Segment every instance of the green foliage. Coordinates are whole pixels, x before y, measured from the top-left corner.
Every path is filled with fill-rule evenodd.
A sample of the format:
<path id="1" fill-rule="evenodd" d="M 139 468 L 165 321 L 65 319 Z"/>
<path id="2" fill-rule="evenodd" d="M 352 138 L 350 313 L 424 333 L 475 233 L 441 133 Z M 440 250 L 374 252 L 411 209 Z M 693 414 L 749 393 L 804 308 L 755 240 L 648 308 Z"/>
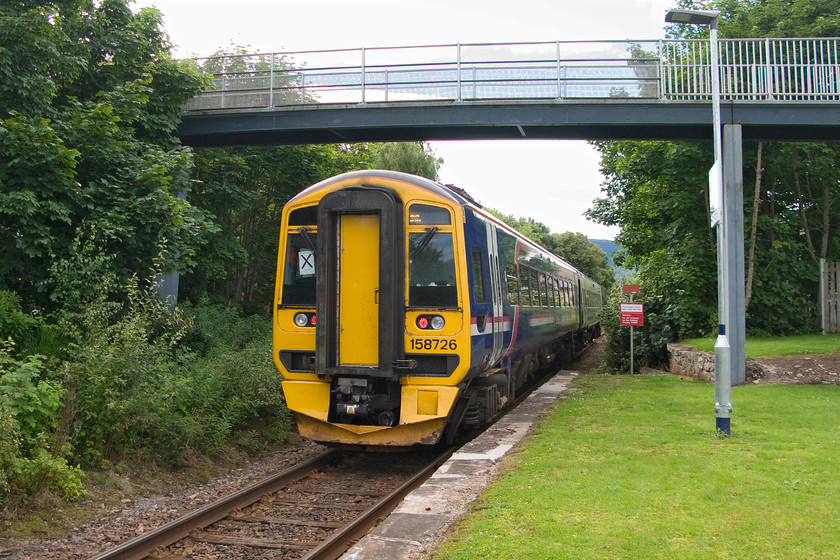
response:
<path id="1" fill-rule="evenodd" d="M 4 341 L 10 338 L 16 341 L 27 336 L 30 331 L 35 328 L 38 322 L 37 319 L 30 315 L 22 312 L 20 306 L 20 299 L 17 294 L 13 292 L 0 290 L 0 341 Z"/>
<path id="2" fill-rule="evenodd" d="M 0 505 L 7 500 L 4 499 L 9 495 L 12 484 L 15 484 L 14 475 L 14 471 L 20 455 L 20 435 L 18 426 L 7 404 L 0 399 L 0 497 L 5 498 L 0 501 Z"/>
<path id="3" fill-rule="evenodd" d="M 8 505 L 24 501 L 26 496 L 34 492 L 44 484 L 67 500 L 74 501 L 85 495 L 82 485 L 83 474 L 80 468 L 69 465 L 65 456 L 72 450 L 64 445 L 54 454 L 51 436 L 54 432 L 65 389 L 59 382 L 48 379 L 43 356 L 31 355 L 21 361 L 12 357 L 12 342 L 5 342 L 0 348 L 0 437 L 0 500 L 0 504 Z"/>
<path id="4" fill-rule="evenodd" d="M 21 361 L 11 358 L 12 344 L 7 341 L 0 348 L 0 397 L 8 406 L 19 427 L 24 446 L 38 438 L 39 434 L 51 432 L 54 428 L 57 414 L 65 391 L 62 386 L 45 378 L 43 356 L 29 356 Z"/>
<path id="5" fill-rule="evenodd" d="M 609 264 L 606 253 L 599 247 L 590 241 L 581 233 L 566 232 L 562 234 L 555 233 L 551 235 L 550 242 L 547 248 L 568 261 L 586 275 L 600 284 L 604 290 L 608 290 L 615 282 L 614 273 Z"/>
<path id="6" fill-rule="evenodd" d="M 114 258 L 109 264 L 120 280 L 149 270 L 162 238 L 170 243 L 167 254 L 179 254 L 178 267 L 189 267 L 202 239 L 199 233 L 212 227 L 205 215 L 178 196 L 189 188 L 190 153 L 171 138 L 182 105 L 200 90 L 206 78 L 186 64 L 172 61 L 160 25 L 160 13 L 150 9 L 133 15 L 126 0 L 69 0 L 62 2 L 28 2 L 0 7 L 0 78 L 0 255 L 0 288 L 15 289 L 27 306 L 53 307 L 43 288 L 51 261 L 64 256 L 82 222 L 96 223 Z"/>
<path id="7" fill-rule="evenodd" d="M 764 0 L 760 2 L 739 0 L 719 0 L 707 3 L 723 13 L 720 33 L 727 37 L 837 37 L 840 33 L 840 6 L 836 0 Z"/>
<path id="8" fill-rule="evenodd" d="M 230 280 L 237 300 L 271 300 L 280 208 L 288 197 L 326 176 L 368 164 L 372 156 L 369 146 L 289 147 L 213 153 L 198 181 L 191 179 L 193 155 L 172 137 L 182 106 L 210 80 L 191 64 L 172 61 L 158 11 L 146 9 L 133 13 L 127 0 L 34 1 L 0 4 L 0 219 L 0 336 L 17 340 L 0 351 L 0 495 L 4 504 L 15 505 L 43 487 L 72 500 L 83 494 L 79 464 L 94 468 L 105 460 L 138 455 L 178 465 L 194 450 L 211 452 L 221 447 L 232 433 L 255 430 L 263 441 L 281 441 L 290 422 L 271 357 L 269 321 L 203 304 L 189 310 L 190 316 L 170 312 L 149 290 L 150 280 L 163 271 L 187 272 L 201 266 L 206 284 Z M 218 254 L 200 250 L 211 242 Z"/>
<path id="9" fill-rule="evenodd" d="M 381 145 L 377 150 L 372 164 L 373 168 L 405 172 L 427 178 L 435 181 L 438 180 L 438 171 L 443 160 L 435 156 L 434 152 L 425 142 L 390 142 Z"/>
<path id="10" fill-rule="evenodd" d="M 72 393 L 72 436 L 76 459 L 87 467 L 96 466 L 106 459 L 113 462 L 125 457 L 140 455 L 172 465 L 181 465 L 192 449 L 212 453 L 221 448 L 233 431 L 259 425 L 268 441 L 282 440 L 289 425 L 289 414 L 280 390 L 280 380 L 271 360 L 269 320 L 241 316 L 235 306 L 207 303 L 187 307 L 186 312 L 170 313 L 156 295 L 134 283 L 126 286 L 127 298 L 119 303 L 107 299 L 108 281 L 98 285 L 98 297 L 88 301 L 72 319 L 74 336 L 68 348 L 69 358 L 65 365 L 66 386 Z M 80 262 L 96 267 L 102 255 L 94 249 Z M 76 282 L 71 274 L 67 281 Z"/>

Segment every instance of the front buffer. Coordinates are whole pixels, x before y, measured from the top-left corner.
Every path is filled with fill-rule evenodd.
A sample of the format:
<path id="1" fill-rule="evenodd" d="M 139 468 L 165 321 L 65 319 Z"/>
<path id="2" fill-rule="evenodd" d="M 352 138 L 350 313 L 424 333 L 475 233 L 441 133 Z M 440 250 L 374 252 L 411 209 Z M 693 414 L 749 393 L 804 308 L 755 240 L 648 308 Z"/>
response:
<path id="1" fill-rule="evenodd" d="M 398 425 L 372 425 L 336 422 L 333 417 L 349 420 L 356 416 L 366 416 L 371 412 L 363 391 L 353 387 L 345 393 L 347 385 L 335 384 L 338 389 L 330 391 L 335 383 L 326 381 L 283 381 L 283 389 L 289 409 L 294 411 L 300 434 L 309 439 L 329 444 L 387 447 L 391 446 L 434 445 L 441 439 L 449 416 L 461 390 L 457 387 L 422 385 L 400 385 Z M 353 391 L 360 397 L 354 400 Z M 324 407 L 324 403 L 330 403 L 329 409 Z"/>

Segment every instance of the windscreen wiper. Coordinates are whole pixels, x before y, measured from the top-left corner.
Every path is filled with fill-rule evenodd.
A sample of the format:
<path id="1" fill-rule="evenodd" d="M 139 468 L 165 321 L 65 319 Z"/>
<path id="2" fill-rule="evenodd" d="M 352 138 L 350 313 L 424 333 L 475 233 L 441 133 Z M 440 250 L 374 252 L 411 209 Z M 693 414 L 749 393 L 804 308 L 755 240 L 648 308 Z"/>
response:
<path id="1" fill-rule="evenodd" d="M 298 231 L 301 236 L 308 247 L 314 252 L 316 252 L 316 248 L 314 243 L 312 239 L 309 234 L 309 230 L 307 227 L 301 226 Z"/>
<path id="2" fill-rule="evenodd" d="M 431 227 L 426 228 L 426 232 L 418 244 L 411 253 L 412 258 L 416 257 L 429 243 L 440 228 L 433 226 L 429 226 Z"/>

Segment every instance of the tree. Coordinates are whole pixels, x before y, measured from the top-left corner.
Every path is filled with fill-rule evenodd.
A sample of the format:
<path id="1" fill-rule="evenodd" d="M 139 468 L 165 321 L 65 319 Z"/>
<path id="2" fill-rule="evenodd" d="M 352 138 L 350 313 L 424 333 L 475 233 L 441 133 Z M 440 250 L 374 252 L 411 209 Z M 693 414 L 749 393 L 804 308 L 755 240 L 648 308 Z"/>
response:
<path id="1" fill-rule="evenodd" d="M 49 264 L 65 257 L 79 228 L 95 225 L 103 247 L 116 257 L 111 262 L 120 279 L 134 273 L 146 276 L 163 245 L 169 254 L 180 253 L 179 266 L 188 267 L 200 244 L 199 232 L 208 226 L 205 215 L 177 196 L 189 188 L 190 151 L 181 147 L 173 136 L 181 106 L 199 91 L 205 79 L 186 64 L 171 60 L 168 41 L 160 29 L 161 13 L 147 8 L 133 15 L 126 0 L 64 0 L 19 2 L 0 6 L 0 141 L 0 288 L 16 289 L 27 305 L 53 306 L 49 300 Z"/>
<path id="2" fill-rule="evenodd" d="M 551 235 L 551 242 L 547 247 L 554 253 L 562 257 L 588 276 L 600 284 L 604 290 L 609 290 L 615 282 L 614 273 L 608 262 L 607 254 L 598 246 L 588 241 L 586 237 L 580 233 L 567 232 L 560 234 L 555 233 Z"/>
<path id="3" fill-rule="evenodd" d="M 625 250 L 626 264 L 635 267 L 651 298 L 656 298 L 672 332 L 680 337 L 711 333 L 716 322 L 715 234 L 709 227 L 707 173 L 712 161 L 711 146 L 704 142 L 609 142 L 596 144 L 602 155 L 602 170 L 607 178 L 603 191 L 606 196 L 596 200 L 588 215 L 600 223 L 622 226 L 617 240 Z M 817 255 L 840 255 L 832 229 L 838 218 L 840 152 L 826 144 L 755 143 L 744 142 L 744 184 L 755 188 L 745 189 L 744 203 L 749 212 L 745 218 L 750 294 L 747 311 L 747 332 L 779 334 L 811 330 L 815 323 L 816 268 L 814 264 Z M 712 3 L 680 2 L 681 7 L 721 9 L 720 32 L 724 36 L 753 37 L 789 35 L 807 36 L 832 35 L 840 31 L 840 3 L 836 0 L 773 0 L 751 1 L 725 0 Z M 706 27 L 672 25 L 669 32 L 675 37 L 697 37 L 709 32 Z"/>
<path id="4" fill-rule="evenodd" d="M 395 143 L 384 143 L 377 151 L 372 164 L 373 168 L 399 171 L 420 176 L 436 181 L 438 180 L 438 171 L 444 160 L 436 157 L 432 149 L 423 142 L 409 142 Z"/>
<path id="5" fill-rule="evenodd" d="M 711 147 L 708 143 L 688 142 L 608 142 L 596 144 L 601 154 L 601 170 L 607 179 L 603 189 L 606 196 L 595 200 L 587 215 L 596 222 L 622 226 L 616 241 L 624 250 L 622 265 L 637 269 L 639 278 L 649 294 L 665 296 L 664 312 L 677 335 L 681 337 L 705 334 L 712 326 L 716 309 L 713 240 L 709 227 L 707 180 L 704 176 Z"/>

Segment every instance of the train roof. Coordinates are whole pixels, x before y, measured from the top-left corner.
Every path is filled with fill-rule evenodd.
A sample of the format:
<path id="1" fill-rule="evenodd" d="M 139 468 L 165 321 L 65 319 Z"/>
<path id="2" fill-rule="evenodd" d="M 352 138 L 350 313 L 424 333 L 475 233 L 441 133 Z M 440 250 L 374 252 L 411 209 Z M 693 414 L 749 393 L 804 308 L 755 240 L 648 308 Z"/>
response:
<path id="1" fill-rule="evenodd" d="M 347 172 L 324 180 L 311 186 L 292 198 L 289 202 L 293 202 L 321 188 L 350 179 L 368 177 L 376 177 L 406 182 L 430 191 L 457 204 L 480 208 L 480 205 L 460 189 L 454 189 L 423 177 L 401 172 L 386 170 L 378 170 L 372 169 Z"/>

